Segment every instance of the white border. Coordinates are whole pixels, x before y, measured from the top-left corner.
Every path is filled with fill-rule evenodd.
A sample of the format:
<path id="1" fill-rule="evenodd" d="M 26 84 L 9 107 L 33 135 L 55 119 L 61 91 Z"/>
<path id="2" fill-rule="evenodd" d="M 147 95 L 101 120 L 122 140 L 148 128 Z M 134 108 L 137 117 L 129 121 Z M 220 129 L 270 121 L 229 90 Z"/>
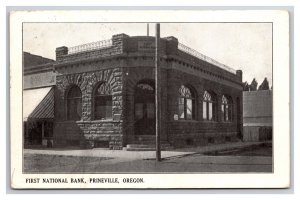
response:
<path id="1" fill-rule="evenodd" d="M 10 109 L 11 117 L 11 179 L 12 187 L 17 188 L 70 188 L 70 185 L 62 184 L 25 184 L 25 177 L 65 177 L 69 176 L 76 177 L 121 177 L 141 177 L 141 174 L 82 174 L 67 175 L 55 174 L 51 175 L 47 174 L 22 174 L 22 128 L 22 98 L 22 74 L 21 70 L 22 62 L 22 22 L 120 22 L 129 22 L 136 21 L 145 22 L 225 22 L 273 22 L 273 87 L 274 97 L 273 101 L 274 115 L 274 174 L 180 174 L 142 174 L 145 180 L 145 184 L 125 184 L 115 185 L 111 184 L 103 185 L 96 185 L 105 188 L 219 188 L 284 188 L 289 186 L 290 182 L 290 155 L 289 106 L 289 17 L 287 11 L 265 11 L 261 10 L 257 11 L 196 11 L 192 10 L 162 11 L 139 10 L 137 11 L 50 11 L 12 12 L 10 20 L 10 80 L 11 88 L 10 93 L 11 105 Z M 92 186 L 87 184 L 85 185 L 72 185 L 72 188 L 89 188 Z"/>

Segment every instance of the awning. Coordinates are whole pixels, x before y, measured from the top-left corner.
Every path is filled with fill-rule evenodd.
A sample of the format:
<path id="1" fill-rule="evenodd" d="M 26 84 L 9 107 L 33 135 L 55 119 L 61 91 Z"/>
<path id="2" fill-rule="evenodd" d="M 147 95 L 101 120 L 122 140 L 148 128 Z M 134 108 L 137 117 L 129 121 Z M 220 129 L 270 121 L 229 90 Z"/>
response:
<path id="1" fill-rule="evenodd" d="M 23 91 L 23 120 L 26 121 L 29 119 L 53 119 L 54 117 L 54 88 L 52 87 L 43 87 L 45 88 L 32 89 Z"/>

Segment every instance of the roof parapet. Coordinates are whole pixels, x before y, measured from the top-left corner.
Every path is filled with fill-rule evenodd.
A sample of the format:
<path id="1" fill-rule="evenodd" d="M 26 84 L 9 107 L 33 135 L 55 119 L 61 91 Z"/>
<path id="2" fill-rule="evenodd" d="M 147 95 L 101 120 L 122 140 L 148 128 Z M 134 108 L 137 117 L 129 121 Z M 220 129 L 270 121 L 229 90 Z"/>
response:
<path id="1" fill-rule="evenodd" d="M 178 43 L 178 49 L 186 53 L 196 57 L 207 62 L 219 67 L 225 70 L 234 74 L 236 74 L 236 70 L 233 69 L 207 56 L 189 47 L 181 43 Z"/>
<path id="2" fill-rule="evenodd" d="M 105 40 L 93 42 L 85 44 L 75 46 L 71 47 L 68 48 L 68 54 L 73 54 L 81 52 L 89 51 L 111 47 L 112 45 L 112 40 L 110 39 L 106 40 Z"/>

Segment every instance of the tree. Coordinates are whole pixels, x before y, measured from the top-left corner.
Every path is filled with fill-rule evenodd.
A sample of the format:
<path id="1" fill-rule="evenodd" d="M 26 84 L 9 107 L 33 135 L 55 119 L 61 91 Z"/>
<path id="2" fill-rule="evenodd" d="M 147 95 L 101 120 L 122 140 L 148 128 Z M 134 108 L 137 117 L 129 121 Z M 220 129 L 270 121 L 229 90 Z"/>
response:
<path id="1" fill-rule="evenodd" d="M 257 90 L 257 86 L 258 84 L 255 78 L 254 78 L 251 83 L 250 87 L 250 91 L 256 91 Z"/>
<path id="2" fill-rule="evenodd" d="M 247 81 L 243 83 L 243 91 L 249 91 L 250 89 L 250 87 Z"/>
<path id="3" fill-rule="evenodd" d="M 266 77 L 259 87 L 259 90 L 269 90 L 270 88 L 269 87 L 269 83 Z"/>

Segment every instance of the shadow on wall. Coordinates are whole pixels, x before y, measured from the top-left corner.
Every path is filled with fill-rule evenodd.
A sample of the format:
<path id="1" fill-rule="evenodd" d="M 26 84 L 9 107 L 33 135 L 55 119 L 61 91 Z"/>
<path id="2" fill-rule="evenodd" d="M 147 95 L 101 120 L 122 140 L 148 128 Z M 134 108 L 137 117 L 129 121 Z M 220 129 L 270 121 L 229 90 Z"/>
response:
<path id="1" fill-rule="evenodd" d="M 71 147 L 84 145 L 82 143 L 83 140 L 84 142 L 84 136 L 83 132 L 79 126 L 75 121 L 69 121 L 67 122 L 55 123 L 54 130 L 54 142 L 53 146 L 56 147 Z"/>

